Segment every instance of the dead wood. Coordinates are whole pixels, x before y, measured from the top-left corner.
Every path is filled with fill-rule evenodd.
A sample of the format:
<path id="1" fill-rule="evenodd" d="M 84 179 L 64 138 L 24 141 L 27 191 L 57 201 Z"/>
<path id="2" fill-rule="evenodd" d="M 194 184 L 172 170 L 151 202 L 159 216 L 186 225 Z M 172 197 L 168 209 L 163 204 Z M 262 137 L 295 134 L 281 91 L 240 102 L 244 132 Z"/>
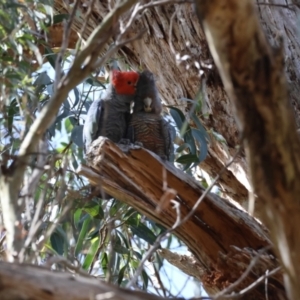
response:
<path id="1" fill-rule="evenodd" d="M 221 290 L 237 280 L 247 267 L 252 259 L 262 251 L 263 266 L 259 260 L 257 267 L 258 272 L 252 273 L 247 278 L 238 288 L 243 288 L 254 281 L 268 269 L 273 269 L 279 265 L 271 252 L 262 250 L 271 246 L 266 229 L 253 218 L 227 201 L 213 194 L 209 194 L 195 211 L 194 215 L 185 223 L 175 230 L 175 234 L 187 245 L 197 260 L 201 270 L 198 275 L 207 291 L 213 294 Z M 165 193 L 163 186 L 163 173 L 166 172 L 166 183 L 168 188 L 177 191 L 177 196 L 173 198 L 180 204 L 181 220 L 191 210 L 199 197 L 203 194 L 204 190 L 195 180 L 170 164 L 161 160 L 154 154 L 144 149 L 136 149 L 132 146 L 120 145 L 121 149 L 108 139 L 100 137 L 92 145 L 87 154 L 87 160 L 92 169 L 81 165 L 78 173 L 87 177 L 94 185 L 101 186 L 105 192 L 122 201 L 126 202 L 151 219 L 168 228 L 172 227 L 176 220 L 176 211 L 169 205 L 163 207 L 160 215 L 156 210 Z M 272 280 L 276 283 L 268 288 L 272 299 L 279 299 L 284 293 L 282 278 L 278 273 Z M 249 299 L 264 299 L 265 295 L 263 287 L 259 286 L 252 295 Z M 199 267 L 195 263 L 195 271 Z"/>

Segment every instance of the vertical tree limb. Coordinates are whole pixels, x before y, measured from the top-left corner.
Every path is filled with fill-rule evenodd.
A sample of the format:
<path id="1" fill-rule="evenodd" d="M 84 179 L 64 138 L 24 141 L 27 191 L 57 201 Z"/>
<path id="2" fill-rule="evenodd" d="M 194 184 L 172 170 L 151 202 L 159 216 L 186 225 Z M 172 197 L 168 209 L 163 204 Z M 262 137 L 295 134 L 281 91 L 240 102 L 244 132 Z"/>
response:
<path id="1" fill-rule="evenodd" d="M 217 65 L 227 92 L 235 109 L 235 115 L 240 129 L 245 137 L 245 145 L 254 191 L 265 206 L 264 219 L 270 228 L 273 241 L 276 249 L 279 254 L 286 273 L 286 287 L 290 294 L 290 299 L 300 299 L 300 290 L 298 282 L 300 277 L 300 241 L 299 237 L 300 217 L 300 204 L 299 200 L 300 190 L 299 180 L 300 176 L 300 145 L 292 112 L 288 102 L 288 95 L 283 66 L 283 57 L 281 49 L 272 49 L 268 44 L 259 23 L 253 1 L 249 0 L 242 1 L 236 0 L 206 0 L 204 1 L 195 1 L 197 12 L 205 32 L 211 52 Z"/>

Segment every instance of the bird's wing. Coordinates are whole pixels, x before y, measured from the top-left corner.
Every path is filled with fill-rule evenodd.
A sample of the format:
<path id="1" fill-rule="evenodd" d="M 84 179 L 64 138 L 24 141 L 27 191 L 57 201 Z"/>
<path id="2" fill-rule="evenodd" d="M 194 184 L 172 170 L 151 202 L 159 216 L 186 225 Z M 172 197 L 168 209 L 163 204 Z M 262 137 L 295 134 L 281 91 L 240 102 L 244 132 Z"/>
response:
<path id="1" fill-rule="evenodd" d="M 100 127 L 99 129 L 100 123 L 100 119 L 102 114 L 103 106 L 103 101 L 101 97 L 99 100 L 93 101 L 88 111 L 83 129 L 83 139 L 85 150 L 86 151 L 88 146 L 97 138 L 100 133 Z"/>
<path id="2" fill-rule="evenodd" d="M 165 143 L 165 147 L 167 158 L 170 162 L 174 161 L 174 146 L 173 142 L 176 136 L 176 132 L 174 127 L 169 123 L 171 122 L 162 117 L 161 121 L 162 125 L 162 133 Z"/>

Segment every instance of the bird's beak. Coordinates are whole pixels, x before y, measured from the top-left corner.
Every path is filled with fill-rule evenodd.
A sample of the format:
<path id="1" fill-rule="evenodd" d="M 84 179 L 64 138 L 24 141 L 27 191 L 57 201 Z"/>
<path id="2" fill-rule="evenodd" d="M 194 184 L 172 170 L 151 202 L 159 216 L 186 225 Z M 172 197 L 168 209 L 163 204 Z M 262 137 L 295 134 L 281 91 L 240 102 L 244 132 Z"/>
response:
<path id="1" fill-rule="evenodd" d="M 152 102 L 152 99 L 148 97 L 143 100 L 144 102 L 144 108 L 145 112 L 151 112 L 152 110 L 151 106 Z"/>

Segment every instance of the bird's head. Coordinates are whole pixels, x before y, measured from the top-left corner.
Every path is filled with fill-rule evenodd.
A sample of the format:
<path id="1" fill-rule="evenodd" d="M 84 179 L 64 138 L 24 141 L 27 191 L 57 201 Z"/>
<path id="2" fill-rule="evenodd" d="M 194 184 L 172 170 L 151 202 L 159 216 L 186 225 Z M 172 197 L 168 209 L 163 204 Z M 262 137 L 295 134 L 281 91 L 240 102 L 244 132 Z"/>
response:
<path id="1" fill-rule="evenodd" d="M 160 114 L 162 110 L 162 105 L 160 100 L 153 73 L 145 69 L 140 75 L 137 85 L 137 90 L 135 98 L 134 108 L 134 112 L 144 112 L 154 114 Z"/>
<path id="2" fill-rule="evenodd" d="M 125 72 L 114 70 L 112 72 L 112 77 L 111 81 L 113 86 L 118 94 L 123 95 L 134 95 L 136 91 L 136 85 L 139 79 L 140 74 L 134 71 L 127 71 Z"/>

